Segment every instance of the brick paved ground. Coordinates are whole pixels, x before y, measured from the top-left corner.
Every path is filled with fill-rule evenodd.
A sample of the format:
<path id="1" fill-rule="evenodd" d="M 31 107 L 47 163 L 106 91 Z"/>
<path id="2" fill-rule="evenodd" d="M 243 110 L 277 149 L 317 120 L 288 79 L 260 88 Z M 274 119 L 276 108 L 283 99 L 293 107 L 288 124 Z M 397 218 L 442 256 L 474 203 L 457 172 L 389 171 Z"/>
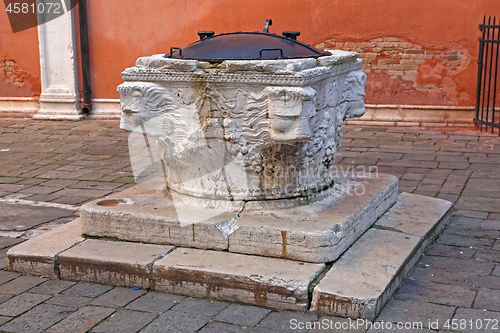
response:
<path id="1" fill-rule="evenodd" d="M 405 283 L 390 301 L 377 319 L 377 323 L 421 322 L 424 328 L 416 332 L 448 331 L 477 332 L 500 332 L 500 175 L 500 139 L 496 136 L 471 130 L 410 128 L 348 127 L 337 162 L 345 168 L 349 166 L 377 166 L 379 171 L 397 175 L 400 180 L 400 190 L 448 199 L 456 205 L 451 223 L 421 259 Z M 13 245 L 72 219 L 77 214 L 71 209 L 85 202 L 131 186 L 133 181 L 127 153 L 127 133 L 118 129 L 118 121 L 48 122 L 17 119 L 0 119 L 0 268 L 6 267 L 5 252 Z M 347 319 L 318 316 L 306 313 L 278 312 L 263 308 L 125 288 L 47 279 L 0 271 L 0 330 L 8 332 L 133 332 L 248 332 L 304 332 L 308 329 L 291 329 L 290 323 L 320 322 L 323 326 L 348 325 Z M 387 330 L 372 329 L 367 332 L 413 332 L 394 328 Z M 445 327 L 446 320 L 455 319 L 456 329 Z M 338 332 L 365 332 L 351 327 Z M 481 330 L 471 329 L 471 325 L 483 325 Z M 309 332 L 327 332 L 320 329 Z"/>

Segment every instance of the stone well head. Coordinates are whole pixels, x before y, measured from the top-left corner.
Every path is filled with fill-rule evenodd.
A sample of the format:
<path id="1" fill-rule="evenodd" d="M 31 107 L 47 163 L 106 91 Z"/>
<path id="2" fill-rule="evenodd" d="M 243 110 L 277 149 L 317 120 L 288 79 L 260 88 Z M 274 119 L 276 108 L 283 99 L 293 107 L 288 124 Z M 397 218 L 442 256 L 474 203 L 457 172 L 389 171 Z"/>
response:
<path id="1" fill-rule="evenodd" d="M 118 87 L 122 109 L 121 128 L 131 131 L 139 131 L 157 142 L 159 155 L 166 175 L 168 189 L 177 193 L 215 206 L 224 201 L 244 201 L 259 205 L 279 207 L 311 202 L 326 196 L 333 184 L 332 164 L 342 139 L 342 124 L 346 118 L 364 115 L 364 88 L 366 76 L 360 69 L 362 63 L 354 52 L 332 51 L 327 53 L 323 51 L 318 56 L 292 59 L 238 60 L 219 60 L 214 62 L 157 55 L 139 58 L 135 67 L 127 69 L 121 74 L 125 82 Z"/>

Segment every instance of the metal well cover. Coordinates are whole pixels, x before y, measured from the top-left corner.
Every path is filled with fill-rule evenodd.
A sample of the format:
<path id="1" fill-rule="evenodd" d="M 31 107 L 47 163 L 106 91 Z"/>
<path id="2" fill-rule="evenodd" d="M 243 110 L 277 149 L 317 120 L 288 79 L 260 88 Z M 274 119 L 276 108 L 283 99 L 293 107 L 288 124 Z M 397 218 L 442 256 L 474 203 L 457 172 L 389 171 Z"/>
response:
<path id="1" fill-rule="evenodd" d="M 193 43 L 182 49 L 176 48 L 172 48 L 167 57 L 185 59 L 193 59 L 214 62 L 221 62 L 224 60 L 240 60 L 283 59 L 306 58 L 325 56 L 330 54 L 329 52 L 320 50 L 297 40 L 273 34 L 262 32 L 236 32 L 232 33 L 225 33 L 214 36 L 207 37 Z"/>

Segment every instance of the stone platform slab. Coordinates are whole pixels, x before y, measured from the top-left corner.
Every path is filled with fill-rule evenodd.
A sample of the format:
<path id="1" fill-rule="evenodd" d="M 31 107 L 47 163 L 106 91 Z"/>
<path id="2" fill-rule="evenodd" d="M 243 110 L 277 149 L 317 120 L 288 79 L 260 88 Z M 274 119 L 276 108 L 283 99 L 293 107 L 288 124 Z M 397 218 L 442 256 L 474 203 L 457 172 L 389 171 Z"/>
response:
<path id="1" fill-rule="evenodd" d="M 336 259 L 388 209 L 397 201 L 397 177 L 385 174 L 371 175 L 367 177 L 353 176 L 337 178 L 331 196 L 311 204 L 285 209 L 250 209 L 255 203 L 235 203 L 232 209 L 218 210 L 195 207 L 174 201 L 172 193 L 165 190 L 165 183 L 163 179 L 155 179 L 126 190 L 86 204 L 81 209 L 82 232 L 87 235 L 101 237 L 113 237 L 122 240 L 208 249 L 227 250 L 237 253 L 258 255 L 318 263 L 330 262 Z"/>
<path id="2" fill-rule="evenodd" d="M 412 194 L 402 193 L 395 204 L 336 261 L 327 265 L 219 251 L 181 248 L 159 245 L 87 239 L 81 238 L 77 220 L 34 238 L 7 251 L 8 269 L 32 275 L 42 275 L 78 281 L 90 281 L 107 284 L 146 288 L 199 297 L 216 298 L 271 307 L 281 310 L 309 311 L 319 314 L 374 319 L 386 302 L 402 283 L 408 272 L 417 261 L 425 248 L 446 225 L 451 214 L 451 202 Z"/>
<path id="3" fill-rule="evenodd" d="M 402 193 L 399 197 L 398 202 L 377 221 L 375 225 L 362 236 L 336 261 L 328 272 L 315 288 L 313 294 L 311 311 L 318 314 L 374 320 L 380 312 L 387 301 L 401 284 L 411 268 L 415 265 L 426 248 L 439 234 L 445 227 L 451 217 L 452 207 L 450 202 L 443 200 L 414 194 Z"/>
<path id="4" fill-rule="evenodd" d="M 397 201 L 398 182 L 396 177 L 386 174 L 379 174 L 373 178 L 357 177 L 343 178 L 336 181 L 337 191 L 327 198 L 309 205 L 279 210 L 243 210 L 235 222 L 237 227 L 229 237 L 229 251 L 248 254 L 286 258 L 303 261 L 320 263 L 334 261 L 347 249 L 383 214 Z"/>
<path id="5" fill-rule="evenodd" d="M 82 206 L 80 210 L 82 233 L 89 236 L 104 237 L 111 237 L 123 240 L 209 249 L 224 250 L 228 248 L 227 234 L 223 226 L 236 218 L 241 207 L 237 205 L 234 209 L 209 210 L 190 206 L 180 203 L 175 203 L 170 192 L 165 190 L 165 181 L 160 178 L 155 178 L 128 189 L 91 202 Z M 185 213 L 182 220 L 178 216 L 181 211 Z"/>

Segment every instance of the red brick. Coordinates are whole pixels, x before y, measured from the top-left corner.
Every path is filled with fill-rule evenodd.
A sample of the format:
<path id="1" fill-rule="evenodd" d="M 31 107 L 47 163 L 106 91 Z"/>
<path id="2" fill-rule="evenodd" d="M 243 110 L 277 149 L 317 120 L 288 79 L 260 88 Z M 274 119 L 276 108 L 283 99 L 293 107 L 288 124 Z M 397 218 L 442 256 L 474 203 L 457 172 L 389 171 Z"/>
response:
<path id="1" fill-rule="evenodd" d="M 412 49 L 406 49 L 404 52 L 407 54 L 424 54 L 424 50 Z"/>

